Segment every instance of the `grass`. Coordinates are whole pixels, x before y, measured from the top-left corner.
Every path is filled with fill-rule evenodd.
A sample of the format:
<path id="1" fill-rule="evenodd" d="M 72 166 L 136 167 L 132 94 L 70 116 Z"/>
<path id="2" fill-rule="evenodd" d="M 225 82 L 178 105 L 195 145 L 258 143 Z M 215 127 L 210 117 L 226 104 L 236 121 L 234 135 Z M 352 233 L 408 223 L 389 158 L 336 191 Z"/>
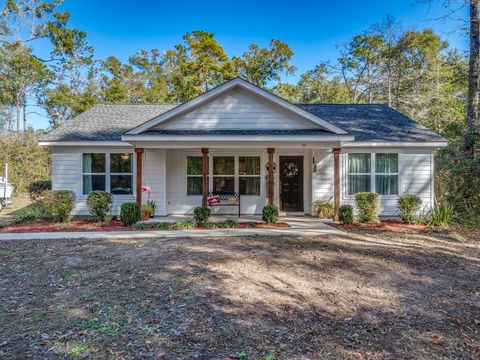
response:
<path id="1" fill-rule="evenodd" d="M 349 359 L 370 358 L 462 359 L 477 358 L 480 351 L 478 332 L 480 322 L 478 282 L 480 275 L 480 242 L 476 239 L 441 233 L 415 234 L 357 231 L 340 236 L 294 237 L 244 237 L 147 240 L 119 240 L 13 241 L 0 243 L 0 323 L 12 325 L 0 327 L 0 359 L 56 359 L 74 357 L 93 359 L 177 358 L 192 359 Z"/>

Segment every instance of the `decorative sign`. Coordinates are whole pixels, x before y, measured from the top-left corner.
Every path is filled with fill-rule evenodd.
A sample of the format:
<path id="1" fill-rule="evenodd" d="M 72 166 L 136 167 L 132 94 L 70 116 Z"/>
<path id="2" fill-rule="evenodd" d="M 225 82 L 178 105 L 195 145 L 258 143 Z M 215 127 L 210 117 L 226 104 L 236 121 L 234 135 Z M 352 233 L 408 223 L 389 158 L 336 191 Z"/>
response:
<path id="1" fill-rule="evenodd" d="M 286 177 L 290 178 L 299 174 L 299 170 L 295 163 L 291 162 L 290 163 L 286 164 L 284 168 L 283 172 Z"/>
<path id="2" fill-rule="evenodd" d="M 277 171 L 277 165 L 274 161 L 273 166 L 273 172 L 276 173 Z M 267 162 L 265 165 L 265 170 L 267 173 L 268 174 L 269 167 L 269 163 Z"/>

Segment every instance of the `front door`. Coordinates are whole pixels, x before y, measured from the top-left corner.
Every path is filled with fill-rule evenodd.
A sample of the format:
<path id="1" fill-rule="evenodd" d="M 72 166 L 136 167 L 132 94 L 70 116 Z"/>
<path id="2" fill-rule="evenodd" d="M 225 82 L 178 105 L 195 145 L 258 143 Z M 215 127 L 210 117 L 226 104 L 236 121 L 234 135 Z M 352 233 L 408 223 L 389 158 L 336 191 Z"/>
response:
<path id="1" fill-rule="evenodd" d="M 280 196 L 281 210 L 287 212 L 304 212 L 303 201 L 303 156 L 280 156 L 279 160 L 280 162 L 279 170 L 280 184 Z"/>

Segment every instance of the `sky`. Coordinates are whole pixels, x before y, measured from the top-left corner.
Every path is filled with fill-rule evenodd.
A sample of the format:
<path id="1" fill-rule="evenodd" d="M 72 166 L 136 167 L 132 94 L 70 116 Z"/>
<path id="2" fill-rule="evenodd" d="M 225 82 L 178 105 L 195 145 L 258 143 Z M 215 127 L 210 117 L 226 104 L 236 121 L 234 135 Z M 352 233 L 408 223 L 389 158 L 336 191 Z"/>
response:
<path id="1" fill-rule="evenodd" d="M 229 56 L 241 54 L 252 42 L 266 47 L 272 38 L 287 42 L 294 52 L 292 62 L 297 68 L 296 74 L 282 80 L 293 82 L 305 71 L 311 69 L 321 61 L 334 60 L 338 57 L 337 45 L 346 42 L 355 34 L 361 33 L 371 25 L 380 21 L 388 15 L 393 17 L 405 28 L 421 29 L 431 27 L 454 47 L 463 50 L 468 50 L 467 36 L 458 29 L 459 22 L 449 19 L 440 19 L 449 11 L 442 6 L 443 0 L 420 1 L 416 0 L 372 0 L 294 1 L 290 0 L 264 1 L 260 0 L 214 1 L 203 1 L 89 0 L 65 0 L 60 9 L 71 12 L 70 26 L 86 31 L 89 43 L 95 48 L 95 58 L 102 59 L 113 55 L 124 61 L 140 49 L 148 50 L 154 48 L 164 51 L 181 42 L 184 34 L 193 30 L 212 31 Z M 28 120 L 34 128 L 48 128 L 48 119 L 31 113 Z M 467 8 L 454 15 L 467 19 Z M 36 48 L 39 53 L 47 52 L 46 48 Z"/>

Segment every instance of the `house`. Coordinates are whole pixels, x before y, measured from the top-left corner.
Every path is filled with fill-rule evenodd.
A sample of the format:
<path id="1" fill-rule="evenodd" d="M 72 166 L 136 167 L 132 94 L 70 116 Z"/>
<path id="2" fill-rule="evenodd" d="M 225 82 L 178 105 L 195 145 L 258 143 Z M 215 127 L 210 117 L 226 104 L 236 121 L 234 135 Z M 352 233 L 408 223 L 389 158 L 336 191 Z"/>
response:
<path id="1" fill-rule="evenodd" d="M 207 203 L 207 193 L 227 194 L 240 193 L 242 214 L 258 214 L 266 203 L 277 203 L 283 213 L 310 214 L 314 199 L 332 199 L 338 211 L 339 204 L 353 204 L 355 192 L 372 191 L 380 194 L 381 216 L 397 215 L 397 197 L 405 193 L 417 194 L 422 200 L 424 207 L 432 207 L 434 195 L 434 150 L 447 145 L 445 139 L 384 104 L 292 104 L 240 78 L 235 78 L 186 103 L 179 105 L 159 105 L 133 104 L 97 105 L 45 136 L 39 143 L 52 149 L 52 189 L 68 189 L 76 193 L 75 215 L 87 215 L 86 198 L 91 190 L 104 190 L 113 194 L 113 212 L 117 215 L 123 202 L 144 201 L 149 197 L 156 202 L 156 216 L 191 213 L 193 208 Z M 221 213 L 236 213 L 236 209 L 227 206 L 213 209 Z"/>

